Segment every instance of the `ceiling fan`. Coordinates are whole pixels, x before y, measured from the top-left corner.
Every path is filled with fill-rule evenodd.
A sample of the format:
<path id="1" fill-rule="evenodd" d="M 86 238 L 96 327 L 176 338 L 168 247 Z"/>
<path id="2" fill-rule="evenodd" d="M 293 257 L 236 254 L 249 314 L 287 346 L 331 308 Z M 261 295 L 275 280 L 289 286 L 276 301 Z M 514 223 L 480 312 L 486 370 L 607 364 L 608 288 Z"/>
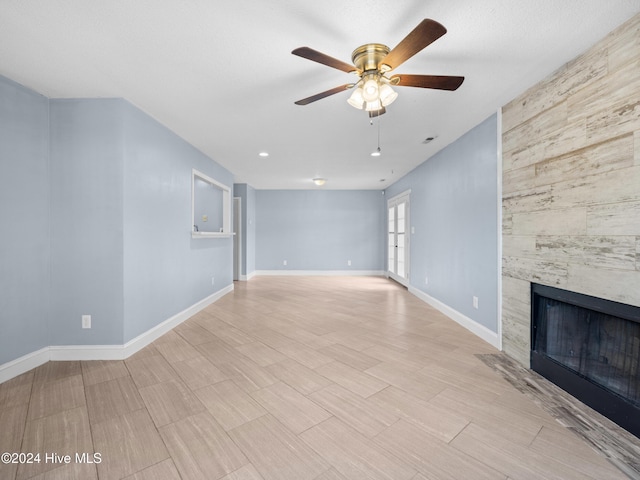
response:
<path id="1" fill-rule="evenodd" d="M 292 54 L 311 60 L 348 73 L 355 73 L 361 78 L 356 82 L 342 85 L 297 101 L 296 105 L 305 105 L 355 87 L 348 101 L 350 105 L 368 112 L 371 118 L 385 113 L 386 107 L 394 101 L 398 95 L 390 86 L 403 86 L 455 91 L 464 82 L 464 77 L 454 76 L 403 74 L 388 75 L 390 72 L 446 33 L 446 28 L 434 20 L 425 19 L 392 50 L 383 44 L 373 43 L 363 45 L 355 49 L 352 54 L 352 65 L 307 47 L 302 47 L 292 50 Z"/>

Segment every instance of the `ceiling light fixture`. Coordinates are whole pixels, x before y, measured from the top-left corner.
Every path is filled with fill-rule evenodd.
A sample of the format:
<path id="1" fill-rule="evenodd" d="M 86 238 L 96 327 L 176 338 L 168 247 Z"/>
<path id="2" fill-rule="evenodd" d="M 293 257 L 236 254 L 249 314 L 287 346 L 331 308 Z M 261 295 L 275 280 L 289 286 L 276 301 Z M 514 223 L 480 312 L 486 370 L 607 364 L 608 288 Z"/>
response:
<path id="1" fill-rule="evenodd" d="M 259 153 L 260 158 L 261 157 L 268 157 L 269 155 L 269 153 L 267 152 L 263 152 L 265 151 Z"/>
<path id="2" fill-rule="evenodd" d="M 377 72 L 365 74 L 361 80 L 354 85 L 355 89 L 347 101 L 352 107 L 369 112 L 370 117 L 378 116 L 382 113 L 384 108 L 394 102 L 399 95 L 390 86 L 391 80 Z"/>
<path id="3" fill-rule="evenodd" d="M 314 178 L 313 181 L 315 185 L 320 186 L 324 185 L 326 183 L 326 179 L 322 178 Z"/>

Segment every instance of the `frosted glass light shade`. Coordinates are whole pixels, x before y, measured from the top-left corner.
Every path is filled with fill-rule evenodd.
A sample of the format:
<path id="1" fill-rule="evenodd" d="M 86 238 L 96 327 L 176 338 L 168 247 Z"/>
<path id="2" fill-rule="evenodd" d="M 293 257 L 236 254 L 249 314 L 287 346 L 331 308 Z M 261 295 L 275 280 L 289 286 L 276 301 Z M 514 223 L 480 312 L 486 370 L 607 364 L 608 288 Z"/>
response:
<path id="1" fill-rule="evenodd" d="M 353 91 L 353 92 L 347 101 L 352 106 L 358 109 L 362 109 L 364 106 L 363 90 L 360 86 Z"/>
<path id="2" fill-rule="evenodd" d="M 374 101 L 367 101 L 366 103 L 365 110 L 368 111 L 377 111 L 381 109 L 382 105 L 379 99 L 375 99 Z"/>
<path id="3" fill-rule="evenodd" d="M 381 84 L 379 91 L 379 96 L 382 106 L 387 106 L 391 104 L 397 98 L 398 94 L 387 84 Z"/>
<path id="4" fill-rule="evenodd" d="M 377 80 L 374 78 L 369 78 L 364 84 L 362 88 L 363 90 L 363 97 L 366 102 L 373 102 L 379 98 L 379 86 Z"/>

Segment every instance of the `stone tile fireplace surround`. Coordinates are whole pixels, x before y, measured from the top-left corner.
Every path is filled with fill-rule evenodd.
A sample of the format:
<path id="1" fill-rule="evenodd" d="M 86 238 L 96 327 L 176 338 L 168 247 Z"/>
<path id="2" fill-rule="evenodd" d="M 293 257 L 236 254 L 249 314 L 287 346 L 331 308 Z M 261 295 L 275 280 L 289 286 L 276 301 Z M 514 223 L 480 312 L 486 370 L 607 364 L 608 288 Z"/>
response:
<path id="1" fill-rule="evenodd" d="M 502 111 L 503 190 L 502 335 L 504 351 L 523 365 L 529 367 L 531 328 L 531 283 L 543 284 L 640 307 L 640 15 L 636 15 L 586 52 L 570 62 L 505 106 Z"/>
<path id="2" fill-rule="evenodd" d="M 503 197 L 502 341 L 504 351 L 524 366 L 530 367 L 531 283 L 537 283 L 640 307 L 640 15 L 637 15 L 583 54 L 561 68 L 504 107 L 502 113 Z"/>

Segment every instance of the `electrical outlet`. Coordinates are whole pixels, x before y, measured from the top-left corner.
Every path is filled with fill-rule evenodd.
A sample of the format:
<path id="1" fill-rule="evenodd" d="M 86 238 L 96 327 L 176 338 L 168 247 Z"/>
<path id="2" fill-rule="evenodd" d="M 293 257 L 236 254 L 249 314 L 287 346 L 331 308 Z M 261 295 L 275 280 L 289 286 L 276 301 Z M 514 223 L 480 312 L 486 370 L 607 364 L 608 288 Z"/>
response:
<path id="1" fill-rule="evenodd" d="M 351 260 L 348 260 L 347 263 L 348 266 L 351 266 L 352 265 Z"/>
<path id="2" fill-rule="evenodd" d="M 283 265 L 286 266 L 287 266 L 287 260 L 283 260 Z"/>
<path id="3" fill-rule="evenodd" d="M 85 329 L 90 329 L 91 327 L 91 315 L 82 315 L 82 328 Z"/>
<path id="4" fill-rule="evenodd" d="M 473 307 L 476 309 L 480 308 L 478 306 L 478 298 L 477 296 L 473 296 Z"/>

